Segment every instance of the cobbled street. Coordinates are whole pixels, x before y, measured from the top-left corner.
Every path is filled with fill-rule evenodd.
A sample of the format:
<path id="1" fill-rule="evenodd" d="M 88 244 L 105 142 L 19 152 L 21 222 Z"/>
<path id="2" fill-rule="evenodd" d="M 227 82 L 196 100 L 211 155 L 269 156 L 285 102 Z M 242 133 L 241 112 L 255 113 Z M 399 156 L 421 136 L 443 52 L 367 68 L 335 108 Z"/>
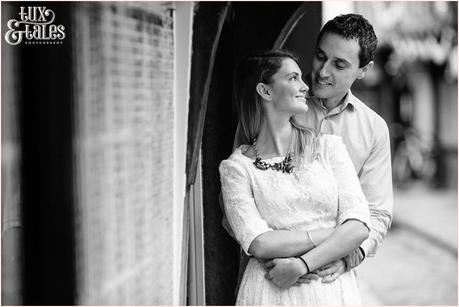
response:
<path id="1" fill-rule="evenodd" d="M 394 221 L 382 247 L 374 258 L 369 258 L 357 269 L 363 304 L 368 305 L 458 305 L 457 234 L 457 190 L 432 190 L 419 184 L 406 191 L 394 190 Z"/>

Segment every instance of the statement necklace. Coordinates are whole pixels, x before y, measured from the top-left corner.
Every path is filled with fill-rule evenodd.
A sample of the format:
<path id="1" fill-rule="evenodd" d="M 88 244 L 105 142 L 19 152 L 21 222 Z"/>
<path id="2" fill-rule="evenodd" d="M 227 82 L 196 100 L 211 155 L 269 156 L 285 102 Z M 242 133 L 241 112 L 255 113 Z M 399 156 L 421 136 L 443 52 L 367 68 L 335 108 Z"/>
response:
<path id="1" fill-rule="evenodd" d="M 270 168 L 277 171 L 281 171 L 284 173 L 292 173 L 294 166 L 292 163 L 292 154 L 288 152 L 283 161 L 272 164 L 262 161 L 256 148 L 256 139 L 254 139 L 252 144 L 256 157 L 255 161 L 253 163 L 258 169 L 262 170 L 266 170 Z"/>

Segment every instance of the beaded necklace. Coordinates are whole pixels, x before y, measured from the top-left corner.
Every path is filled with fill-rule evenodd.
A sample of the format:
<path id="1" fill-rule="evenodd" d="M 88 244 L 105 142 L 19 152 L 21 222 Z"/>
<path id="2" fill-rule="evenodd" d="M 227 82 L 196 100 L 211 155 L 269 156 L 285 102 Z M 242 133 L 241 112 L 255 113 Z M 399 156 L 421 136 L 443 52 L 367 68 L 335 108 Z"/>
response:
<path id="1" fill-rule="evenodd" d="M 294 166 L 292 163 L 292 158 L 293 154 L 289 152 L 281 162 L 277 162 L 273 164 L 269 163 L 266 162 L 261 159 L 258 152 L 256 148 L 256 137 L 253 141 L 252 146 L 254 150 L 256 157 L 255 161 L 253 163 L 258 169 L 263 170 L 272 169 L 276 171 L 281 171 L 284 173 L 292 173 Z"/>

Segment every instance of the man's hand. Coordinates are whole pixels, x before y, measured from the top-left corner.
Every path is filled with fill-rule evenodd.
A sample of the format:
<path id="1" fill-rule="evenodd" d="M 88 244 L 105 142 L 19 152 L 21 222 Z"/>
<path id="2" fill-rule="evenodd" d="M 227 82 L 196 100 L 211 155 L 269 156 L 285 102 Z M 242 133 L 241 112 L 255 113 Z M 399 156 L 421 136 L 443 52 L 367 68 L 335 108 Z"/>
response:
<path id="1" fill-rule="evenodd" d="M 348 271 L 354 268 L 359 265 L 360 265 L 364 258 L 364 254 L 363 250 L 359 247 L 351 253 L 342 259 L 346 262 L 345 263 L 347 268 L 345 269 Z"/>
<path id="2" fill-rule="evenodd" d="M 309 283 L 314 280 L 321 278 L 323 283 L 330 283 L 334 281 L 341 275 L 345 272 L 346 266 L 344 260 L 340 259 L 329 264 L 315 271 L 302 276 L 298 279 L 298 283 Z"/>
<path id="3" fill-rule="evenodd" d="M 317 271 L 313 271 L 313 272 L 306 274 L 302 276 L 298 279 L 297 284 L 305 283 L 309 283 L 313 280 L 316 280 L 320 278 L 320 277 L 317 273 Z"/>
<path id="4" fill-rule="evenodd" d="M 329 264 L 318 270 L 318 275 L 322 278 L 322 282 L 325 283 L 330 283 L 334 281 L 341 275 L 346 271 L 346 266 L 344 260 L 340 259 L 338 260 L 333 262 Z"/>
<path id="5" fill-rule="evenodd" d="M 296 283 L 299 277 L 307 273 L 307 269 L 303 261 L 297 258 L 292 257 L 288 258 L 276 258 L 268 261 L 263 264 L 268 273 L 264 276 L 272 282 L 277 286 L 283 289 L 287 289 Z"/>

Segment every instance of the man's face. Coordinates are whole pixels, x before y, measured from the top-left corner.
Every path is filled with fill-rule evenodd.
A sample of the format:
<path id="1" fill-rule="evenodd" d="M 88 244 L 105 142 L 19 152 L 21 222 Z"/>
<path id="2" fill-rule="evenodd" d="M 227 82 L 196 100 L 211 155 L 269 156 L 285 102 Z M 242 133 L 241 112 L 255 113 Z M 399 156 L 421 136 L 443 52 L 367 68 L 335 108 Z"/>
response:
<path id="1" fill-rule="evenodd" d="M 313 61 L 311 77 L 311 87 L 315 96 L 331 102 L 336 102 L 341 100 L 348 91 L 357 78 L 363 78 L 369 65 L 359 68 L 359 55 L 360 47 L 357 40 L 353 39 L 347 40 L 335 33 L 325 32 L 317 46 Z"/>

